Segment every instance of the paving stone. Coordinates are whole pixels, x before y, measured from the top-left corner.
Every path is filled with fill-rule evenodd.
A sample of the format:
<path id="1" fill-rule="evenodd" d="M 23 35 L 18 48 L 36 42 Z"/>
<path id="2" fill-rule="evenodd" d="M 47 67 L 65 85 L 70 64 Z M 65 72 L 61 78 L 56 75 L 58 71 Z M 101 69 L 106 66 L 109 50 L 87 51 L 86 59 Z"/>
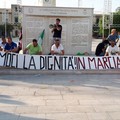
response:
<path id="1" fill-rule="evenodd" d="M 94 106 L 95 111 L 98 112 L 119 112 L 120 110 L 120 105 L 103 105 L 105 106 L 101 105 L 96 105 L 98 106 Z"/>
<path id="2" fill-rule="evenodd" d="M 56 106 L 65 106 L 76 105 L 74 106 L 79 105 L 79 102 L 76 100 L 46 100 L 46 105 L 50 105 L 54 106 L 58 105 Z"/>
<path id="3" fill-rule="evenodd" d="M 88 119 L 91 120 L 112 120 L 109 115 L 108 113 L 87 113 Z"/>
<path id="4" fill-rule="evenodd" d="M 118 112 L 108 112 L 109 114 L 112 119 L 113 120 L 120 120 L 120 111 Z"/>
<path id="5" fill-rule="evenodd" d="M 63 99 L 66 100 L 75 99 L 79 100 L 77 99 L 84 100 L 95 100 L 94 96 L 92 95 L 85 95 L 71 94 L 72 95 L 68 94 L 67 95 L 63 95 Z"/>
<path id="6" fill-rule="evenodd" d="M 88 118 L 86 114 L 87 113 L 56 113 L 52 114 L 46 114 L 46 119 L 51 120 L 88 120 Z"/>
<path id="7" fill-rule="evenodd" d="M 1 112 L 0 110 L 0 120 L 18 120 L 19 116 L 19 114 L 10 113 L 6 112 Z"/>
<path id="8" fill-rule="evenodd" d="M 14 113 L 16 108 L 15 106 L 0 106 L 0 112 L 1 112 L 8 113 L 6 112 L 10 113 Z"/>
<path id="9" fill-rule="evenodd" d="M 48 95 L 49 96 L 44 96 L 43 99 L 48 100 L 62 100 L 63 99 L 62 95 L 56 95 L 52 96 Z"/>
<path id="10" fill-rule="evenodd" d="M 20 115 L 18 120 L 47 120 L 45 118 L 45 114 L 22 114 Z"/>
<path id="11" fill-rule="evenodd" d="M 36 106 L 17 106 L 15 112 L 15 113 L 20 114 L 32 114 L 30 113 L 35 114 L 37 113 L 37 111 L 38 107 Z"/>
<path id="12" fill-rule="evenodd" d="M 38 109 L 37 113 L 41 114 L 45 113 L 49 113 L 47 114 L 52 113 L 66 113 L 67 111 L 66 107 L 62 106 L 39 106 Z"/>
<path id="13" fill-rule="evenodd" d="M 46 96 L 49 95 L 53 95 L 51 96 L 56 95 L 60 95 L 60 91 L 51 90 L 47 90 L 43 89 L 45 90 L 40 90 L 36 91 L 35 95 L 37 96 L 40 95 Z"/>
<path id="14" fill-rule="evenodd" d="M 95 112 L 94 108 L 91 106 L 68 106 L 67 109 L 68 112 L 75 113 L 80 113 L 83 112 L 81 113 L 88 112 Z"/>

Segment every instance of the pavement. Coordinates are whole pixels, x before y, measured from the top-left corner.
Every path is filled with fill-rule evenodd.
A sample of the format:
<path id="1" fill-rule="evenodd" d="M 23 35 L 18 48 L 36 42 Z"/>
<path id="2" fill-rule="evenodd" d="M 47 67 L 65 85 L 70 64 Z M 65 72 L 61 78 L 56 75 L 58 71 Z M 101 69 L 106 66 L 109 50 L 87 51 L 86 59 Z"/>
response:
<path id="1" fill-rule="evenodd" d="M 0 120 L 120 120 L 120 76 L 119 74 L 115 75 L 110 74 L 108 75 L 90 74 L 88 75 L 84 74 L 74 75 L 76 74 L 66 75 L 53 75 L 41 74 L 37 74 L 35 75 L 0 75 Z"/>

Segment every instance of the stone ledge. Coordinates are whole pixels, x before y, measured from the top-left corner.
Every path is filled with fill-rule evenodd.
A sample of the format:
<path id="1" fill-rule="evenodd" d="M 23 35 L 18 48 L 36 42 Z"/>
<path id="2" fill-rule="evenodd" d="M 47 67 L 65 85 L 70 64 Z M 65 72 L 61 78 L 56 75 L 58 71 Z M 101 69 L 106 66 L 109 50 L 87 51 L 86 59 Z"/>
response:
<path id="1" fill-rule="evenodd" d="M 58 74 L 120 74 L 120 69 L 115 69 L 101 70 L 78 70 L 80 71 L 76 70 L 32 70 L 22 69 L 8 68 L 4 67 L 0 67 L 0 75 L 29 75 L 44 74 L 49 74 L 53 75 Z"/>

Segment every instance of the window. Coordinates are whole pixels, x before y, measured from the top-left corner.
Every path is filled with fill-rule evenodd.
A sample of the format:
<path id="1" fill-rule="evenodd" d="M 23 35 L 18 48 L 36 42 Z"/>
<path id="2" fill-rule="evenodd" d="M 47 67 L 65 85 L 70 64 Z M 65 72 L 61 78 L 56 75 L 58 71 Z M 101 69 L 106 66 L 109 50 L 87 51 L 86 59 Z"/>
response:
<path id="1" fill-rule="evenodd" d="M 15 12 L 19 11 L 18 10 L 16 6 L 15 8 Z"/>
<path id="2" fill-rule="evenodd" d="M 18 23 L 18 17 L 15 17 L 15 23 Z"/>

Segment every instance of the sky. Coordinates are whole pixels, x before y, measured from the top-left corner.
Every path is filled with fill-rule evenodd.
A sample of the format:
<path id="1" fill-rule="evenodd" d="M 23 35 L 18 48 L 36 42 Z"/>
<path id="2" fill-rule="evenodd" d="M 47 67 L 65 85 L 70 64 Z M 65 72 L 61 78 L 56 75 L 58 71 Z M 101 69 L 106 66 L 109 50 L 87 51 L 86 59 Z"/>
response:
<path id="1" fill-rule="evenodd" d="M 82 7 L 94 8 L 94 11 L 99 12 L 97 11 L 102 12 L 103 12 L 104 4 L 104 0 L 81 0 L 81 3 Z M 78 7 L 78 0 L 56 0 L 56 6 L 61 7 Z M 9 8 L 11 7 L 11 4 L 16 4 L 17 2 L 17 0 L 6 0 L 0 0 L 0 8 L 6 8 L 4 7 Z M 22 0 L 22 5 L 32 5 L 32 6 L 36 5 L 36 4 L 38 0 Z M 118 7 L 120 7 L 120 0 L 112 0 L 112 11 L 116 11 L 114 10 Z M 6 1 L 6 5 L 5 2 L 5 1 Z"/>

